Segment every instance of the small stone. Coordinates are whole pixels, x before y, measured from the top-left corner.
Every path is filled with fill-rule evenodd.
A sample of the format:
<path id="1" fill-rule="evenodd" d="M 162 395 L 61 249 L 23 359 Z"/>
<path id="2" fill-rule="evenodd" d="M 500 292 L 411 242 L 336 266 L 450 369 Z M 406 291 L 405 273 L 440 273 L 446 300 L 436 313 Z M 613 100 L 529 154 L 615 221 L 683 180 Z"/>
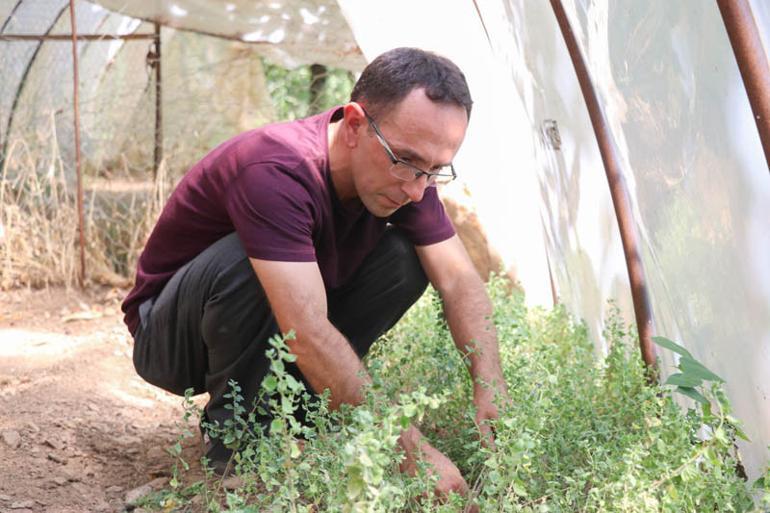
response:
<path id="1" fill-rule="evenodd" d="M 20 434 L 16 431 L 12 430 L 7 430 L 2 432 L 2 438 L 5 444 L 13 449 L 17 449 L 21 444 L 21 438 Z"/>
<path id="2" fill-rule="evenodd" d="M 116 439 L 117 442 L 123 445 L 139 445 L 143 442 L 139 437 L 131 435 L 124 435 Z"/>
<path id="3" fill-rule="evenodd" d="M 68 479 L 64 477 L 60 476 L 57 476 L 52 479 L 52 480 L 54 483 L 60 486 L 61 486 L 67 483 L 68 481 Z"/>
<path id="4" fill-rule="evenodd" d="M 40 432 L 40 428 L 33 422 L 29 421 L 31 422 L 27 422 L 26 425 L 27 429 L 34 433 L 38 433 Z"/>
<path id="5" fill-rule="evenodd" d="M 163 448 L 157 446 L 153 446 L 148 449 L 146 454 L 147 458 L 151 460 L 158 461 L 166 460 L 169 456 Z"/>
<path id="6" fill-rule="evenodd" d="M 156 490 L 162 489 L 167 483 L 168 479 L 164 477 L 159 477 L 149 482 L 149 486 Z"/>
<path id="7" fill-rule="evenodd" d="M 12 500 L 12 499 L 10 496 L 6 495 L 0 495 L 0 501 L 8 502 Z"/>
<path id="8" fill-rule="evenodd" d="M 47 457 L 48 459 L 57 463 L 61 464 L 65 464 L 67 463 L 67 459 L 56 455 L 57 454 L 49 453 L 48 452 Z"/>
<path id="9" fill-rule="evenodd" d="M 125 498 L 125 503 L 129 506 L 135 505 L 141 499 L 154 491 L 151 485 L 149 483 L 133 489 L 126 493 Z"/>
<path id="10" fill-rule="evenodd" d="M 109 493 L 118 493 L 122 491 L 123 491 L 123 487 L 115 485 L 114 485 L 106 488 L 105 491 Z"/>
<path id="11" fill-rule="evenodd" d="M 62 442 L 56 439 L 50 438 L 46 438 L 43 443 L 48 446 L 54 449 L 59 450 L 63 449 L 64 445 Z"/>
<path id="12" fill-rule="evenodd" d="M 73 481 L 80 481 L 83 474 L 83 467 L 72 460 L 71 460 L 59 470 L 68 480 Z"/>
<path id="13" fill-rule="evenodd" d="M 25 501 L 20 501 L 14 502 L 10 505 L 10 509 L 30 509 L 34 507 L 35 503 L 35 501 L 31 500 L 23 500 Z"/>

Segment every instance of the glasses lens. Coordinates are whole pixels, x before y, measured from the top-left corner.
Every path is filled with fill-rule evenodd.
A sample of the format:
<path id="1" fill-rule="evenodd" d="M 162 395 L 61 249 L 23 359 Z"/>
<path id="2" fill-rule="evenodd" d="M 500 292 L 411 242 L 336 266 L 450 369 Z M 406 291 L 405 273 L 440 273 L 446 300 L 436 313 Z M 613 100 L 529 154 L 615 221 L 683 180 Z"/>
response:
<path id="1" fill-rule="evenodd" d="M 454 177 L 451 166 L 445 166 L 427 175 L 426 185 L 433 188 L 437 185 L 443 185 L 453 181 Z M 423 176 L 420 170 L 404 164 L 399 162 L 390 166 L 390 173 L 395 177 L 404 181 L 411 181 L 416 179 L 418 175 Z"/>
<path id="2" fill-rule="evenodd" d="M 401 180 L 406 181 L 410 181 L 415 179 L 415 171 L 401 163 L 396 163 L 391 165 L 390 169 L 390 173 L 395 177 Z"/>

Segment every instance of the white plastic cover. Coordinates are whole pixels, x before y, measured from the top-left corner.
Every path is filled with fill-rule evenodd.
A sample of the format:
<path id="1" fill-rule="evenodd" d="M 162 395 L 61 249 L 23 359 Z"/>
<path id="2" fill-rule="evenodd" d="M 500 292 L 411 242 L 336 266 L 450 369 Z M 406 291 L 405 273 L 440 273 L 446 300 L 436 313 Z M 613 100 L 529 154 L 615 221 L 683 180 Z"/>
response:
<path id="1" fill-rule="evenodd" d="M 565 0 L 565 5 L 598 92 L 629 189 L 653 306 L 656 332 L 682 342 L 692 353 L 726 380 L 728 393 L 753 442 L 741 445 L 741 454 L 751 477 L 757 477 L 767 463 L 770 423 L 767 395 L 770 390 L 770 244 L 770 177 L 740 75 L 715 3 L 641 3 L 630 0 Z M 437 51 L 455 60 L 467 74 L 476 105 L 466 142 L 457 157 L 458 171 L 467 184 L 486 230 L 509 263 L 543 258 L 537 239 L 526 227 L 538 226 L 542 218 L 558 296 L 598 334 L 609 299 L 617 300 L 627 319 L 632 319 L 625 265 L 603 167 L 570 59 L 549 3 L 520 0 L 478 0 L 484 28 L 471 1 L 377 2 L 339 1 L 367 58 L 393 46 L 416 45 Z M 760 24 L 767 40 L 767 15 L 762 9 Z M 670 354 L 663 353 L 664 376 L 670 369 Z M 528 293 L 539 285 L 537 279 L 524 284 Z"/>
<path id="2" fill-rule="evenodd" d="M 305 64 L 320 63 L 328 66 L 356 71 L 362 69 L 365 63 L 347 24 L 341 15 L 337 3 L 333 0 L 231 0 L 224 2 L 215 2 L 204 0 L 161 0 L 150 2 L 132 2 L 125 0 L 95 0 L 100 4 L 114 11 L 145 20 L 158 21 L 166 26 L 253 43 L 265 43 L 261 51 L 275 62 L 280 62 L 289 67 Z"/>
<path id="3" fill-rule="evenodd" d="M 756 477 L 768 460 L 767 446 L 770 441 L 770 372 L 770 225 L 770 177 L 742 80 L 716 3 L 664 3 L 642 4 L 632 1 L 584 0 L 565 2 L 585 54 L 621 158 L 635 209 L 635 220 L 643 236 L 643 249 L 657 332 L 681 341 L 693 354 L 727 381 L 727 389 L 738 417 L 745 421 L 751 444 L 742 444 L 742 455 L 750 474 Z"/>

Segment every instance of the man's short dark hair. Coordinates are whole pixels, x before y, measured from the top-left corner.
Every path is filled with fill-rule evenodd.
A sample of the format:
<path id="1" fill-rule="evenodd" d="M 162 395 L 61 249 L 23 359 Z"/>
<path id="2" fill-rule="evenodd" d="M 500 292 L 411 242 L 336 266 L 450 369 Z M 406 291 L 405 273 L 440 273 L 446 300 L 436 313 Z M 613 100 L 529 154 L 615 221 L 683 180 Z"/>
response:
<path id="1" fill-rule="evenodd" d="M 439 103 L 448 103 L 463 107 L 469 119 L 472 106 L 472 101 L 465 77 L 459 67 L 450 60 L 434 53 L 415 48 L 402 47 L 387 51 L 376 58 L 364 69 L 351 94 L 351 101 L 363 103 L 370 114 L 374 115 L 401 101 L 414 89 L 422 88 L 430 100 Z"/>

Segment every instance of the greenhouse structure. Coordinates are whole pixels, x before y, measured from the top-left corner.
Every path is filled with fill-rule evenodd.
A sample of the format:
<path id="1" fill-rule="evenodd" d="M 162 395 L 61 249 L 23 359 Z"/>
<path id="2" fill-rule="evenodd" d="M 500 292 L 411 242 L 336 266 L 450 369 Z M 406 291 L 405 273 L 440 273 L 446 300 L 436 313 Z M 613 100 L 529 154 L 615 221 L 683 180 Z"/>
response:
<path id="1" fill-rule="evenodd" d="M 641 356 L 661 382 L 674 372 L 679 356 L 652 343 L 655 335 L 675 340 L 720 378 L 747 437 L 737 448 L 749 479 L 761 478 L 770 461 L 770 163 L 770 4 L 762 0 L 643 2 L 632 0 L 439 0 L 373 2 L 357 0 L 260 0 L 127 2 L 123 0 L 0 0 L 0 180 L 11 180 L 28 164 L 40 175 L 62 174 L 65 187 L 80 199 L 76 217 L 67 217 L 71 239 L 94 249 L 81 227 L 105 202 L 146 192 L 146 206 L 169 192 L 160 182 L 178 175 L 218 143 L 235 134 L 279 118 L 266 75 L 273 64 L 289 69 L 310 65 L 339 70 L 340 77 L 354 77 L 379 53 L 398 46 L 421 47 L 451 58 L 465 72 L 475 102 L 466 139 L 454 162 L 459 178 L 440 192 L 480 272 L 502 270 L 519 283 L 530 307 L 561 305 L 586 324 L 599 359 L 609 351 L 602 331 L 614 308 L 638 331 Z M 4 206 L 0 227 L 4 232 L 2 288 L 27 283 L 26 270 L 10 271 L 14 258 L 13 225 L 24 222 Z M 94 262 L 74 245 L 65 270 L 73 276 L 131 274 L 124 267 Z M 139 238 L 104 220 L 112 238 Z M 120 207 L 106 207 L 108 217 L 126 214 Z M 683 409 L 693 402 L 679 397 Z"/>

